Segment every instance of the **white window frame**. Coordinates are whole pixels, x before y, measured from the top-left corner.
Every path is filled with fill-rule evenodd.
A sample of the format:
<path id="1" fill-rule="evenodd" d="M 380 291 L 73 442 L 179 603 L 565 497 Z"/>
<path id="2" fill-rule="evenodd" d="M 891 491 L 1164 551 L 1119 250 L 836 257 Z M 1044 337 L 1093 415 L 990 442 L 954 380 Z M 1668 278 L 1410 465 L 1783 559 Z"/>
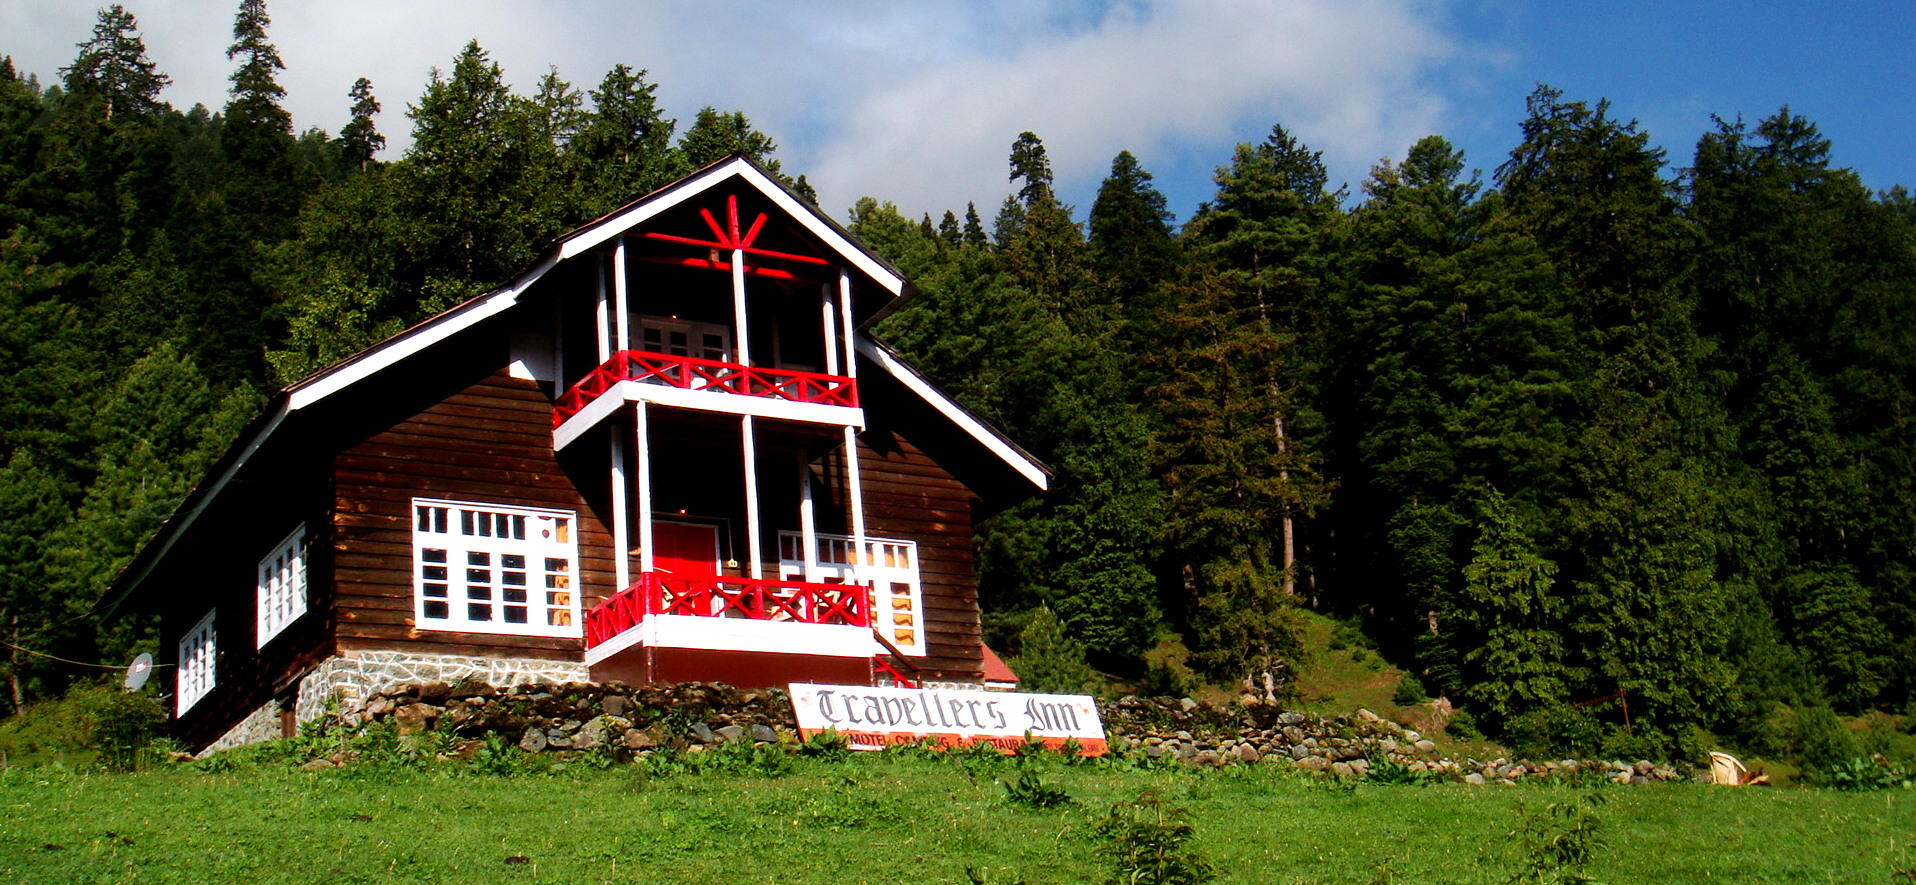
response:
<path id="1" fill-rule="evenodd" d="M 183 715 L 212 690 L 216 683 L 217 667 L 216 627 L 216 609 L 212 609 L 178 642 L 178 662 L 176 678 L 176 716 Z"/>
<path id="2" fill-rule="evenodd" d="M 642 351 L 736 363 L 731 328 L 726 324 L 706 323 L 637 313 L 634 317 L 637 340 L 633 342 L 635 349 Z M 685 335 L 685 343 L 675 345 L 669 338 L 674 333 Z M 646 342 L 647 332 L 656 332 L 659 340 L 655 342 Z M 705 340 L 709 335 L 718 338 L 718 347 L 714 348 Z"/>
<path id="3" fill-rule="evenodd" d="M 475 633 L 573 638 L 583 637 L 576 512 L 570 511 L 439 499 L 413 498 L 410 516 L 413 528 L 414 625 L 420 629 Z M 523 621 L 508 620 L 517 614 Z"/>
<path id="4" fill-rule="evenodd" d="M 306 525 L 302 524 L 273 548 L 273 552 L 258 564 L 256 635 L 256 649 L 263 648 L 271 640 L 306 613 L 308 606 L 306 547 Z"/>
<path id="5" fill-rule="evenodd" d="M 856 569 L 858 581 L 871 589 L 873 629 L 900 651 L 913 657 L 925 655 L 926 629 L 922 587 L 916 541 L 866 537 L 868 552 L 863 566 Z M 824 583 L 846 583 L 853 580 L 854 538 L 847 536 L 815 532 L 817 581 Z M 779 531 L 780 579 L 807 581 L 801 532 L 783 530 Z"/>

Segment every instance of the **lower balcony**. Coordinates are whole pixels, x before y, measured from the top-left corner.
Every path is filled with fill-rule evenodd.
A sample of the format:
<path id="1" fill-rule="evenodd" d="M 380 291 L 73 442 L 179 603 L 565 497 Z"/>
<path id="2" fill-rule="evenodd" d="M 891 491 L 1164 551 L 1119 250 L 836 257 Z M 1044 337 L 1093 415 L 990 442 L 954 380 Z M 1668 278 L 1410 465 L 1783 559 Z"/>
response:
<path id="1" fill-rule="evenodd" d="M 882 651 L 871 630 L 870 590 L 861 585 L 713 576 L 683 577 L 651 572 L 586 614 L 586 662 L 595 681 L 649 682 L 716 681 L 747 687 L 771 687 L 793 682 L 869 684 L 873 677 L 873 659 Z"/>

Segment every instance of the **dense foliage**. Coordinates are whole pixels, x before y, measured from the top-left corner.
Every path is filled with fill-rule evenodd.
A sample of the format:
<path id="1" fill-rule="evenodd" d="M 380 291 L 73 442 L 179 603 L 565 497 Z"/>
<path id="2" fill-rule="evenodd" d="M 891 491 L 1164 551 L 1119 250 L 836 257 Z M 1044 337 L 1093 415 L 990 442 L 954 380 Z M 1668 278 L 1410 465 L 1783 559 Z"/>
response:
<path id="1" fill-rule="evenodd" d="M 850 209 L 849 228 L 917 282 L 922 294 L 878 329 L 954 395 L 1038 455 L 1054 471 L 1053 492 L 1003 512 L 981 528 L 983 599 L 1007 651 L 1063 683 L 1099 670 L 1164 686 L 1194 679 L 1281 696 L 1298 653 L 1295 606 L 1357 618 L 1390 655 L 1496 735 L 1574 719 L 1631 745 L 1674 747 L 1695 724 L 1729 730 L 1759 752 L 1796 752 L 1822 714 L 1910 704 L 1916 680 L 1916 205 L 1902 188 L 1878 195 L 1831 161 L 1831 144 L 1788 108 L 1755 124 L 1721 120 L 1679 169 L 1613 109 L 1539 88 L 1525 108 L 1520 143 L 1487 181 L 1437 135 L 1373 170 L 1356 195 L 1332 187 L 1319 155 L 1281 126 L 1225 158 L 1214 194 L 1181 229 L 1134 155 L 1120 152 L 1084 221 L 1058 197 L 1043 141 L 1027 131 L 1010 148 L 1009 195 L 989 221 L 974 205 L 914 220 L 870 197 Z M 112 6 L 54 85 L 0 65 L 0 630 L 13 707 L 72 676 L 52 658 L 113 659 L 154 640 L 145 624 L 97 618 L 102 588 L 247 418 L 263 393 L 506 279 L 562 231 L 733 151 L 770 161 L 776 145 L 739 113 L 704 108 L 681 135 L 640 71 L 621 64 L 584 92 L 550 71 L 530 96 L 514 92 L 482 46 L 470 43 L 406 110 L 414 140 L 402 158 L 378 162 L 380 103 L 363 77 L 343 97 L 340 136 L 295 128 L 283 108 L 264 2 L 244 0 L 235 19 L 231 100 L 222 111 L 168 108 L 132 14 Z"/>

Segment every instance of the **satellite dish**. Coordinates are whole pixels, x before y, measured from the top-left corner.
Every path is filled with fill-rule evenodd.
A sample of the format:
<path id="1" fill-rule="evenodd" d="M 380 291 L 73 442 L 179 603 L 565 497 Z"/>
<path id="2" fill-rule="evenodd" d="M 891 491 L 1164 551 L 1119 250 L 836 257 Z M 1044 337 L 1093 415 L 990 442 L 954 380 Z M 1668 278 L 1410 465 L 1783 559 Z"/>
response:
<path id="1" fill-rule="evenodd" d="M 151 674 L 153 666 L 151 653 L 140 653 L 128 667 L 123 684 L 126 691 L 137 691 L 143 687 Z"/>

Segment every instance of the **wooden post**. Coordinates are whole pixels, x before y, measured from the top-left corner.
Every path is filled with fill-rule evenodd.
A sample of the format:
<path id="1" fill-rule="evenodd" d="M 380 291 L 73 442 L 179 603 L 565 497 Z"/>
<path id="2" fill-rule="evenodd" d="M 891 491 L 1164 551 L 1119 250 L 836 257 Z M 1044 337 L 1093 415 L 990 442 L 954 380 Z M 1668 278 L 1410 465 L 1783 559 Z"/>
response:
<path id="1" fill-rule="evenodd" d="M 636 478 L 637 492 L 638 538 L 641 574 L 655 570 L 653 535 L 653 510 L 649 453 L 649 419 L 647 402 L 640 400 L 635 403 Z"/>
<path id="2" fill-rule="evenodd" d="M 815 510 L 809 465 L 806 453 L 801 449 L 796 456 L 798 470 L 802 557 L 804 568 L 804 581 L 818 583 L 817 540 L 815 521 Z"/>
<path id="3" fill-rule="evenodd" d="M 615 432 L 610 438 L 611 480 L 611 505 L 613 520 L 612 528 L 616 592 L 622 591 L 632 584 L 628 559 L 629 551 L 629 521 L 627 508 L 624 448 L 620 436 Z"/>
<path id="4" fill-rule="evenodd" d="M 763 577 L 759 521 L 759 499 L 757 485 L 755 440 L 753 416 L 745 414 L 742 419 L 742 446 L 743 452 L 749 568 L 750 577 L 758 579 Z"/>
<path id="5" fill-rule="evenodd" d="M 621 236 L 614 252 L 614 283 L 616 318 L 616 340 L 618 351 L 630 350 L 630 320 L 625 236 Z"/>

